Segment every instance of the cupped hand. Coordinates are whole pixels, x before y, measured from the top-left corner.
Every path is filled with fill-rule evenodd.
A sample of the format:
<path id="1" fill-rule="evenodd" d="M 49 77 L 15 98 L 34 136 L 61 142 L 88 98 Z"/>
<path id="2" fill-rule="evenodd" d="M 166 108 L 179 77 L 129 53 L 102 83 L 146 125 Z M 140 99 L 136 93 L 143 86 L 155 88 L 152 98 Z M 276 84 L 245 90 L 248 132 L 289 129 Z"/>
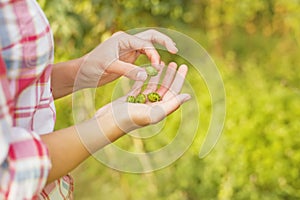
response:
<path id="1" fill-rule="evenodd" d="M 125 133 L 138 128 L 151 124 L 157 123 L 176 110 L 185 102 L 190 99 L 190 94 L 180 94 L 188 69 L 186 65 L 182 65 L 177 69 L 177 64 L 173 62 L 168 65 L 167 70 L 160 86 L 159 87 L 159 83 L 162 72 L 162 69 L 157 76 L 151 78 L 148 83 L 146 88 L 142 92 L 142 87 L 145 81 L 136 81 L 131 90 L 128 94 L 108 104 L 101 108 L 96 112 L 95 117 L 101 118 L 101 116 L 108 115 L 112 117 L 117 127 Z M 126 102 L 127 96 L 135 96 L 140 93 L 142 93 L 146 95 L 151 92 L 156 92 L 162 97 L 161 101 L 155 102 L 153 103 L 148 101 L 144 104 L 138 103 L 130 103 Z"/>
<path id="2" fill-rule="evenodd" d="M 141 32 L 134 35 L 130 35 L 124 32 L 117 32 L 108 39 L 99 45 L 92 51 L 83 57 L 78 74 L 76 78 L 75 89 L 101 86 L 116 79 L 121 76 L 125 76 L 133 80 L 140 81 L 146 81 L 147 75 L 144 69 L 133 64 L 140 54 L 145 54 L 148 58 L 153 66 L 160 70 L 160 57 L 153 45 L 155 43 L 165 46 L 170 53 L 175 53 L 178 51 L 172 39 L 165 35 L 155 30 L 146 30 L 148 31 Z"/>

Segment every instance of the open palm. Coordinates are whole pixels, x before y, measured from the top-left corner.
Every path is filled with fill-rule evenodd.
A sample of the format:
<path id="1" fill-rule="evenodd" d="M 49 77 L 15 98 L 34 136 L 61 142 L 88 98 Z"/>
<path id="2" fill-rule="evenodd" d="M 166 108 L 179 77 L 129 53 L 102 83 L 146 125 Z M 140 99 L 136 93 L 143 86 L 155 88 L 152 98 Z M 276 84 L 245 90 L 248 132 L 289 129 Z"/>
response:
<path id="1" fill-rule="evenodd" d="M 185 102 L 190 99 L 190 94 L 180 94 L 188 69 L 186 65 L 181 65 L 177 70 L 177 64 L 173 62 L 168 65 L 168 66 L 165 74 L 162 81 L 161 85 L 159 87 L 159 82 L 161 78 L 162 69 L 157 76 L 151 78 L 148 83 L 146 89 L 142 91 L 143 81 L 136 81 L 131 90 L 128 94 L 108 104 L 101 108 L 97 111 L 95 117 L 100 116 L 111 112 L 115 122 L 120 129 L 124 132 L 128 132 L 137 128 L 145 126 L 150 124 L 157 123 L 176 110 Z M 156 92 L 162 97 L 160 101 L 152 103 L 147 101 L 145 104 L 135 103 L 130 103 L 126 102 L 127 96 L 135 96 L 140 93 L 142 93 L 146 95 L 151 92 Z"/>

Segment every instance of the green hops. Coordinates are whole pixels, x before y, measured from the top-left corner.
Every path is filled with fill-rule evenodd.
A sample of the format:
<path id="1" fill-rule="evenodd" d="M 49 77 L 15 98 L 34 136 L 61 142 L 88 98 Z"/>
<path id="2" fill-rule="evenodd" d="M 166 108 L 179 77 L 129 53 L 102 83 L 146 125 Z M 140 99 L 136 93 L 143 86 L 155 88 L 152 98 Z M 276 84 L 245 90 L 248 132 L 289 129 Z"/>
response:
<path id="1" fill-rule="evenodd" d="M 135 97 L 133 96 L 128 96 L 127 98 L 127 102 L 132 103 L 136 102 L 135 101 Z"/>
<path id="2" fill-rule="evenodd" d="M 151 92 L 153 93 L 149 93 L 147 96 L 148 100 L 151 102 L 156 102 L 161 100 L 161 98 L 159 94 L 155 92 Z"/>
<path id="3" fill-rule="evenodd" d="M 159 73 L 158 72 L 155 68 L 151 66 L 147 66 L 146 68 L 145 66 L 146 73 L 147 71 L 148 76 L 155 76 Z"/>
<path id="4" fill-rule="evenodd" d="M 127 102 L 132 103 L 145 103 L 146 101 L 146 96 L 143 94 L 138 94 L 136 97 L 132 96 L 128 96 L 127 98 Z"/>
<path id="5" fill-rule="evenodd" d="M 145 103 L 146 101 L 146 96 L 143 94 L 138 94 L 136 98 L 135 99 L 135 103 Z"/>
<path id="6" fill-rule="evenodd" d="M 132 96 L 128 96 L 127 98 L 127 102 L 132 103 L 146 103 L 148 97 L 148 101 L 152 102 L 156 102 L 161 100 L 161 98 L 159 94 L 155 92 L 154 92 L 147 94 L 147 98 L 144 94 L 141 93 L 136 96 L 137 97 Z M 159 73 L 158 72 L 155 68 L 151 66 L 147 66 L 146 68 L 145 66 L 146 73 L 147 71 L 148 76 L 155 76 Z"/>
<path id="7" fill-rule="evenodd" d="M 161 98 L 159 94 L 155 92 L 154 92 L 147 94 L 147 97 L 143 94 L 141 93 L 136 96 L 137 97 L 132 96 L 128 96 L 127 98 L 127 102 L 132 103 L 146 103 L 147 98 L 148 99 L 148 101 L 152 102 L 156 102 L 161 100 Z"/>

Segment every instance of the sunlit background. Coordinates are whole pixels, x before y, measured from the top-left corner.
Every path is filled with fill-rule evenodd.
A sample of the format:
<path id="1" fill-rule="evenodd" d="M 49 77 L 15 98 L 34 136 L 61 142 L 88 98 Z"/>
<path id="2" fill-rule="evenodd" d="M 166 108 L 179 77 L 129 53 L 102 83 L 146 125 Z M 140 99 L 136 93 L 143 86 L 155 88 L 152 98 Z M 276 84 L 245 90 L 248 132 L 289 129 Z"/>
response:
<path id="1" fill-rule="evenodd" d="M 50 22 L 55 40 L 55 62 L 76 58 L 85 54 L 116 31 L 145 27 L 160 27 L 173 29 L 191 37 L 204 47 L 216 63 L 222 75 L 225 84 L 227 113 L 223 133 L 215 149 L 204 159 L 199 159 L 198 155 L 203 135 L 208 129 L 211 112 L 210 98 L 204 82 L 200 80 L 194 80 L 192 72 L 187 77 L 196 89 L 204 92 L 199 98 L 200 116 L 189 117 L 199 117 L 200 127 L 194 142 L 181 158 L 166 168 L 148 174 L 134 174 L 118 172 L 109 168 L 92 158 L 88 159 L 72 173 L 75 179 L 75 199 L 105 199 L 120 200 L 151 199 L 158 200 L 241 199 L 268 199 L 272 200 L 293 199 L 300 199 L 300 57 L 300 0 L 180 0 L 165 1 L 155 0 L 63 0 L 38 0 Z M 56 130 L 73 124 L 71 96 L 56 101 L 57 113 Z M 117 84 L 114 82 L 97 90 L 96 105 L 98 107 L 110 102 L 112 88 Z M 144 145 L 125 138 L 122 145 L 138 146 L 142 152 L 154 149 L 156 144 Z M 169 132 L 176 132 L 175 126 Z M 156 142 L 159 146 L 163 138 Z"/>

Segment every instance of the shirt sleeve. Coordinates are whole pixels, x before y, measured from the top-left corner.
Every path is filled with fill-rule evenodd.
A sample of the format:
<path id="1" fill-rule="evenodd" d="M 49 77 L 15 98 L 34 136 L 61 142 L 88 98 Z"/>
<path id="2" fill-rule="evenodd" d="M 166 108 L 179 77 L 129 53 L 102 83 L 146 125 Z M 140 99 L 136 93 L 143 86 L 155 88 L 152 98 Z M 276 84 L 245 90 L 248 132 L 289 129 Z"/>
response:
<path id="1" fill-rule="evenodd" d="M 0 199 L 31 199 L 37 196 L 41 192 L 45 185 L 49 171 L 51 167 L 48 151 L 45 144 L 41 140 L 38 134 L 28 131 L 22 127 L 13 127 L 13 119 L 12 112 L 14 108 L 14 101 L 9 90 L 9 81 L 6 76 L 6 67 L 0 53 Z"/>

